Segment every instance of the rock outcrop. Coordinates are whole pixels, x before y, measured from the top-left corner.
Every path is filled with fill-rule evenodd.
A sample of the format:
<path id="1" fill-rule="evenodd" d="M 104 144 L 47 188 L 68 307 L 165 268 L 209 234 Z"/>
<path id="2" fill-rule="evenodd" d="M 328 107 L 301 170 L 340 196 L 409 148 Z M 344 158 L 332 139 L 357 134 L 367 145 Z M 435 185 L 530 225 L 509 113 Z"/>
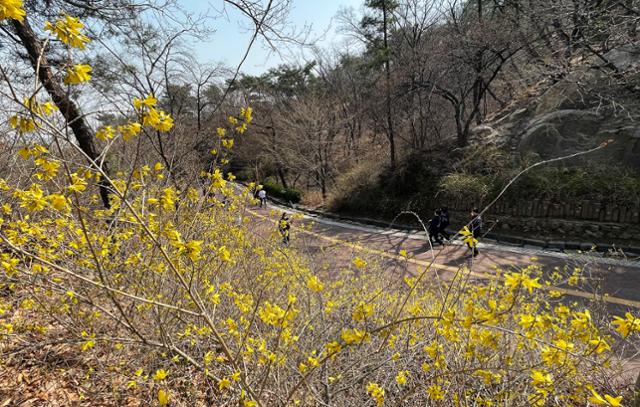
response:
<path id="1" fill-rule="evenodd" d="M 538 84 L 528 96 L 516 102 L 494 115 L 492 119 L 474 129 L 472 139 L 483 144 L 499 145 L 517 153 L 536 154 L 542 159 L 556 157 L 584 150 L 596 146 L 605 140 L 614 139 L 615 144 L 589 158 L 640 169 L 640 44 L 632 46 L 625 46 L 605 54 L 609 65 L 604 65 L 600 59 L 586 63 L 553 84 L 551 79 Z M 613 70 L 611 65 L 616 66 L 617 72 Z"/>

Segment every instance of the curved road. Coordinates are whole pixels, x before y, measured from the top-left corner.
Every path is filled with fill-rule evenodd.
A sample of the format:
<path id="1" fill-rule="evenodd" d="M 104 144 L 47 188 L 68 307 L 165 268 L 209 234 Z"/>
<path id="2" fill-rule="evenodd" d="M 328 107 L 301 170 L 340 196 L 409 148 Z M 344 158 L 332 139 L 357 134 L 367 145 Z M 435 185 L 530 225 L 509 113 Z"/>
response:
<path id="1" fill-rule="evenodd" d="M 631 309 L 636 313 L 640 312 L 640 262 L 625 259 L 604 258 L 597 254 L 563 253 L 540 249 L 516 247 L 481 242 L 479 245 L 480 255 L 474 259 L 469 255 L 469 251 L 459 240 L 444 247 L 436 246 L 432 250 L 424 233 L 414 233 L 392 229 L 385 229 L 349 222 L 341 222 L 278 207 L 270 206 L 278 210 L 300 215 L 304 217 L 305 228 L 297 228 L 294 221 L 292 228 L 292 240 L 294 245 L 314 246 L 319 248 L 340 245 L 351 250 L 353 256 L 363 252 L 370 256 L 378 256 L 383 261 L 396 262 L 400 260 L 406 261 L 415 269 L 429 266 L 443 278 L 450 278 L 464 266 L 469 266 L 471 278 L 484 279 L 499 278 L 494 271 L 496 267 L 516 270 L 534 262 L 543 266 L 545 272 L 552 272 L 555 267 L 581 268 L 586 281 L 578 287 L 561 286 L 547 288 L 553 289 L 582 302 L 596 300 L 605 302 L 612 313 L 619 314 Z M 277 216 L 270 216 L 269 210 L 260 209 L 251 212 L 256 216 L 276 220 Z M 408 254 L 408 259 L 399 255 L 400 250 L 405 250 Z"/>

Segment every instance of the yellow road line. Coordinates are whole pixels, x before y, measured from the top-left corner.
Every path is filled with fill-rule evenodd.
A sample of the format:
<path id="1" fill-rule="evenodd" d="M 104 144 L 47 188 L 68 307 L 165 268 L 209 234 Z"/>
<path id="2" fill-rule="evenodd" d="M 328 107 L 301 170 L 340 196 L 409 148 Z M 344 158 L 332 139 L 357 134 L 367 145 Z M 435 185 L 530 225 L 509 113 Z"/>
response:
<path id="1" fill-rule="evenodd" d="M 390 259 L 404 261 L 429 268 L 438 269 L 453 272 L 458 272 L 460 268 L 412 258 L 406 258 L 398 254 L 371 248 L 358 244 L 327 236 L 309 230 L 301 229 L 297 231 L 316 237 L 320 239 L 351 248 L 357 251 L 376 255 Z M 640 301 L 629 300 L 617 297 L 597 295 L 586 291 L 543 285 L 542 289 L 549 291 L 556 291 L 563 294 L 593 300 L 600 300 L 608 303 L 632 307 L 640 309 Z M 504 282 L 504 277 L 497 275 L 468 270 L 469 275 L 480 278 L 489 279 L 497 279 Z M 276 223 L 277 221 L 259 213 L 249 210 L 253 215 L 267 220 Z"/>

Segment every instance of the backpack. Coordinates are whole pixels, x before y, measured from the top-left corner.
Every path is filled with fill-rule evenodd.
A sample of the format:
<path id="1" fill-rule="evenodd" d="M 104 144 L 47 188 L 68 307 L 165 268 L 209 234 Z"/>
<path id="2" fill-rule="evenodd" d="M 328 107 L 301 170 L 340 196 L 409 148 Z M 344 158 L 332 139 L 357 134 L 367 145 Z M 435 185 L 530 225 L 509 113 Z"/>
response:
<path id="1" fill-rule="evenodd" d="M 442 213 L 440 217 L 440 225 L 443 229 L 444 228 L 450 225 L 449 217 L 449 216 L 450 215 Z"/>
<path id="2" fill-rule="evenodd" d="M 471 231 L 474 235 L 475 236 L 476 236 L 481 233 L 483 225 L 482 217 L 478 216 L 477 217 L 473 219 L 470 225 Z"/>
<path id="3" fill-rule="evenodd" d="M 439 229 L 441 223 L 441 219 L 440 216 L 434 216 L 429 222 L 429 230 L 434 230 L 434 231 Z"/>

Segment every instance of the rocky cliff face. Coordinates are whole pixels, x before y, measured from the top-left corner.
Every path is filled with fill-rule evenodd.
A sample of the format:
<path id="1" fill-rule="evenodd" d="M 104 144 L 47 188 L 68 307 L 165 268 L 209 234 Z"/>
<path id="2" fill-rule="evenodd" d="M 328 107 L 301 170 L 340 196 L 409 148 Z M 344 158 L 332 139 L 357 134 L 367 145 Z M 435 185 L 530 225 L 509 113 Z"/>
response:
<path id="1" fill-rule="evenodd" d="M 628 166 L 640 170 L 640 44 L 614 50 L 599 58 L 584 62 L 560 79 L 548 79 L 536 85 L 525 95 L 497 113 L 484 124 L 474 129 L 472 138 L 477 142 L 502 146 L 514 152 L 537 154 L 541 159 L 556 157 L 591 148 L 608 139 L 616 140 L 613 145 L 595 155 L 595 159 Z"/>

